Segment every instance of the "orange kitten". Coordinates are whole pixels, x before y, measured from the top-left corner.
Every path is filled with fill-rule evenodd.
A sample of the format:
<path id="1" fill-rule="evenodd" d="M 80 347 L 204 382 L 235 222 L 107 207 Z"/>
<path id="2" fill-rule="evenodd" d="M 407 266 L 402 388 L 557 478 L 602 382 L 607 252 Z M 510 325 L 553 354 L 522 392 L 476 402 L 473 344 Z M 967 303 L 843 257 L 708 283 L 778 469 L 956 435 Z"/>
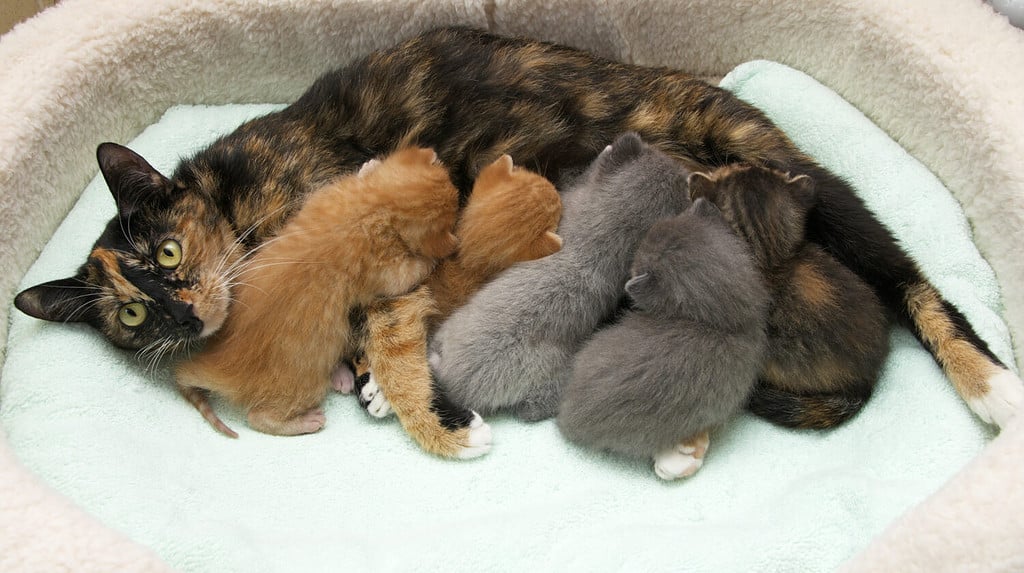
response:
<path id="1" fill-rule="evenodd" d="M 359 398 L 373 416 L 383 417 L 393 410 L 406 431 L 426 450 L 444 456 L 472 457 L 486 452 L 490 444 L 490 430 L 477 414 L 449 402 L 434 383 L 426 357 L 427 333 L 463 303 L 486 282 L 503 270 L 518 262 L 544 257 L 559 250 L 563 241 L 555 232 L 561 215 L 561 199 L 554 186 L 541 176 L 513 165 L 511 157 L 504 155 L 480 172 L 456 231 L 460 247 L 455 255 L 443 261 L 426 282 L 427 286 L 407 295 L 379 301 L 367 308 L 367 335 L 365 339 L 365 358 L 354 361 L 361 384 Z M 373 374 L 366 372 L 372 362 Z"/>
<path id="2" fill-rule="evenodd" d="M 514 165 L 510 155 L 503 156 L 482 170 L 477 179 L 456 230 L 460 246 L 455 255 L 442 261 L 427 281 L 433 294 L 438 309 L 433 322 L 438 323 L 466 301 L 484 283 L 515 263 L 544 257 L 560 250 L 563 240 L 555 233 L 561 216 L 561 201 L 556 189 L 546 178 Z"/>
<path id="3" fill-rule="evenodd" d="M 457 191 L 431 149 L 412 148 L 397 152 L 381 161 L 369 161 L 357 175 L 342 178 L 313 193 L 277 236 L 257 252 L 238 279 L 229 319 L 198 355 L 177 367 L 177 378 L 181 391 L 220 432 L 238 436 L 219 421 L 205 400 L 206 391 L 216 392 L 248 411 L 247 420 L 254 429 L 271 434 L 290 435 L 319 431 L 326 421 L 321 406 L 339 358 L 352 355 L 357 348 L 349 320 L 350 311 L 381 296 L 398 296 L 417 286 L 432 270 L 437 259 L 451 255 L 458 243 L 452 232 L 458 211 Z"/>

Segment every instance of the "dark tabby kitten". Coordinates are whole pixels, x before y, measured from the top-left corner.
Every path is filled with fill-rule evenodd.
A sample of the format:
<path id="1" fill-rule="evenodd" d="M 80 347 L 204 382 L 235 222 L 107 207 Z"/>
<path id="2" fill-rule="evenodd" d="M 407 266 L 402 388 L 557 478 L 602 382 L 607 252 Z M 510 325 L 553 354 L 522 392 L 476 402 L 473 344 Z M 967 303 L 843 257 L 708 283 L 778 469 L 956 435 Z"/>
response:
<path id="1" fill-rule="evenodd" d="M 1024 384 L 997 359 L 956 308 L 943 299 L 847 184 L 799 151 L 764 115 L 727 92 L 677 70 L 620 64 L 568 47 L 460 28 L 432 30 L 322 76 L 292 106 L 249 122 L 182 163 L 168 180 L 126 148 L 107 143 L 98 150 L 100 167 L 117 201 L 118 211 L 76 275 L 27 289 L 16 298 L 17 307 L 31 316 L 54 321 L 86 321 L 101 330 L 115 344 L 130 348 L 183 346 L 211 334 L 225 318 L 234 264 L 281 226 L 304 195 L 338 175 L 351 172 L 367 160 L 408 144 L 435 148 L 464 197 L 478 171 L 505 152 L 551 179 L 560 169 L 584 166 L 617 134 L 632 130 L 697 172 L 740 161 L 811 175 L 820 194 L 807 222 L 807 237 L 863 278 L 933 354 L 961 394 L 983 419 L 1003 425 L 1024 398 Z"/>
<path id="2" fill-rule="evenodd" d="M 889 348 L 888 320 L 874 290 L 817 245 L 806 241 L 804 229 L 809 210 L 814 206 L 815 192 L 812 180 L 804 175 L 794 177 L 771 169 L 742 165 L 722 167 L 708 175 L 694 173 L 689 180 L 692 199 L 705 198 L 718 205 L 736 233 L 747 240 L 773 300 L 768 321 L 768 344 L 758 386 L 748 405 L 750 411 L 781 424 L 794 427 L 821 428 L 835 426 L 856 414 L 870 396 Z"/>

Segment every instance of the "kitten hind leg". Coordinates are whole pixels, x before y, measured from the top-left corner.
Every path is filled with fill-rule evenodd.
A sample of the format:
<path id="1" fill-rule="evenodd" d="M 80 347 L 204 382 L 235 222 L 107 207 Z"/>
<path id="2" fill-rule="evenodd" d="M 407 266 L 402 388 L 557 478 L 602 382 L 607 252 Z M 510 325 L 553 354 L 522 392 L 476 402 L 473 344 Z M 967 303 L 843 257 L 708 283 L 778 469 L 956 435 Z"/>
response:
<path id="1" fill-rule="evenodd" d="M 319 406 L 291 416 L 282 416 L 280 412 L 274 409 L 266 408 L 257 408 L 250 411 L 247 418 L 249 425 L 260 432 L 275 435 L 287 436 L 314 433 L 322 429 L 326 423 L 326 417 L 324 411 Z"/>
<path id="2" fill-rule="evenodd" d="M 654 471 L 659 478 L 669 481 L 694 475 L 702 466 L 704 457 L 709 446 L 709 433 L 704 431 L 682 441 L 677 445 L 654 455 Z"/>

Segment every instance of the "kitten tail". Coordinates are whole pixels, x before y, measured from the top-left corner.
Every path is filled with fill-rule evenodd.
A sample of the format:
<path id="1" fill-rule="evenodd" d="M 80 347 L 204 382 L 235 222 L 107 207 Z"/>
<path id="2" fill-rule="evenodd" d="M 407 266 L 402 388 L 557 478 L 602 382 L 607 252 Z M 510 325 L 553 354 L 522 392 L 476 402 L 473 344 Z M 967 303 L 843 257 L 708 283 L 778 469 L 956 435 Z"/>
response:
<path id="1" fill-rule="evenodd" d="M 752 394 L 746 408 L 756 415 L 781 426 L 804 429 L 826 429 L 839 425 L 856 415 L 866 403 L 870 395 L 844 394 L 796 394 L 759 382 Z"/>
<path id="2" fill-rule="evenodd" d="M 224 423 L 213 410 L 208 400 L 209 394 L 207 390 L 198 387 L 178 386 L 179 391 L 184 398 L 196 408 L 203 417 L 214 429 L 227 436 L 233 438 L 238 438 L 238 434 Z"/>

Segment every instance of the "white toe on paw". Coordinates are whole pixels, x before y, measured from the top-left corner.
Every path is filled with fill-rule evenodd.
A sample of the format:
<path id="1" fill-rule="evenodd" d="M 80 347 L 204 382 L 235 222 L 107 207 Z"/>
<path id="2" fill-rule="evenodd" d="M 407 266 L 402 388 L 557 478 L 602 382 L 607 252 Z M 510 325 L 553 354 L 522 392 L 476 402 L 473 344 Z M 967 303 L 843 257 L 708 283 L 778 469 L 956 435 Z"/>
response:
<path id="1" fill-rule="evenodd" d="M 388 401 L 371 373 L 367 382 L 360 391 L 360 395 L 363 401 L 366 405 L 367 412 L 374 417 L 381 418 L 385 417 L 392 413 L 393 411 Z"/>
<path id="2" fill-rule="evenodd" d="M 676 447 L 662 452 L 654 457 L 654 470 L 658 477 L 664 480 L 673 480 L 693 475 L 700 469 L 703 463 L 703 459 L 695 456 L 694 452 L 686 453 L 680 450 L 685 448 Z"/>
<path id="3" fill-rule="evenodd" d="M 480 415 L 473 411 L 474 417 L 469 426 L 468 433 L 467 446 L 458 452 L 457 457 L 461 459 L 467 459 L 481 456 L 489 452 L 492 442 L 492 431 L 490 426 L 486 424 Z"/>
<path id="4" fill-rule="evenodd" d="M 996 374 L 988 379 L 989 391 L 981 397 L 967 400 L 969 407 L 984 421 L 1003 428 L 1024 404 L 1024 384 L 1018 376 L 1009 370 L 1001 370 Z"/>

